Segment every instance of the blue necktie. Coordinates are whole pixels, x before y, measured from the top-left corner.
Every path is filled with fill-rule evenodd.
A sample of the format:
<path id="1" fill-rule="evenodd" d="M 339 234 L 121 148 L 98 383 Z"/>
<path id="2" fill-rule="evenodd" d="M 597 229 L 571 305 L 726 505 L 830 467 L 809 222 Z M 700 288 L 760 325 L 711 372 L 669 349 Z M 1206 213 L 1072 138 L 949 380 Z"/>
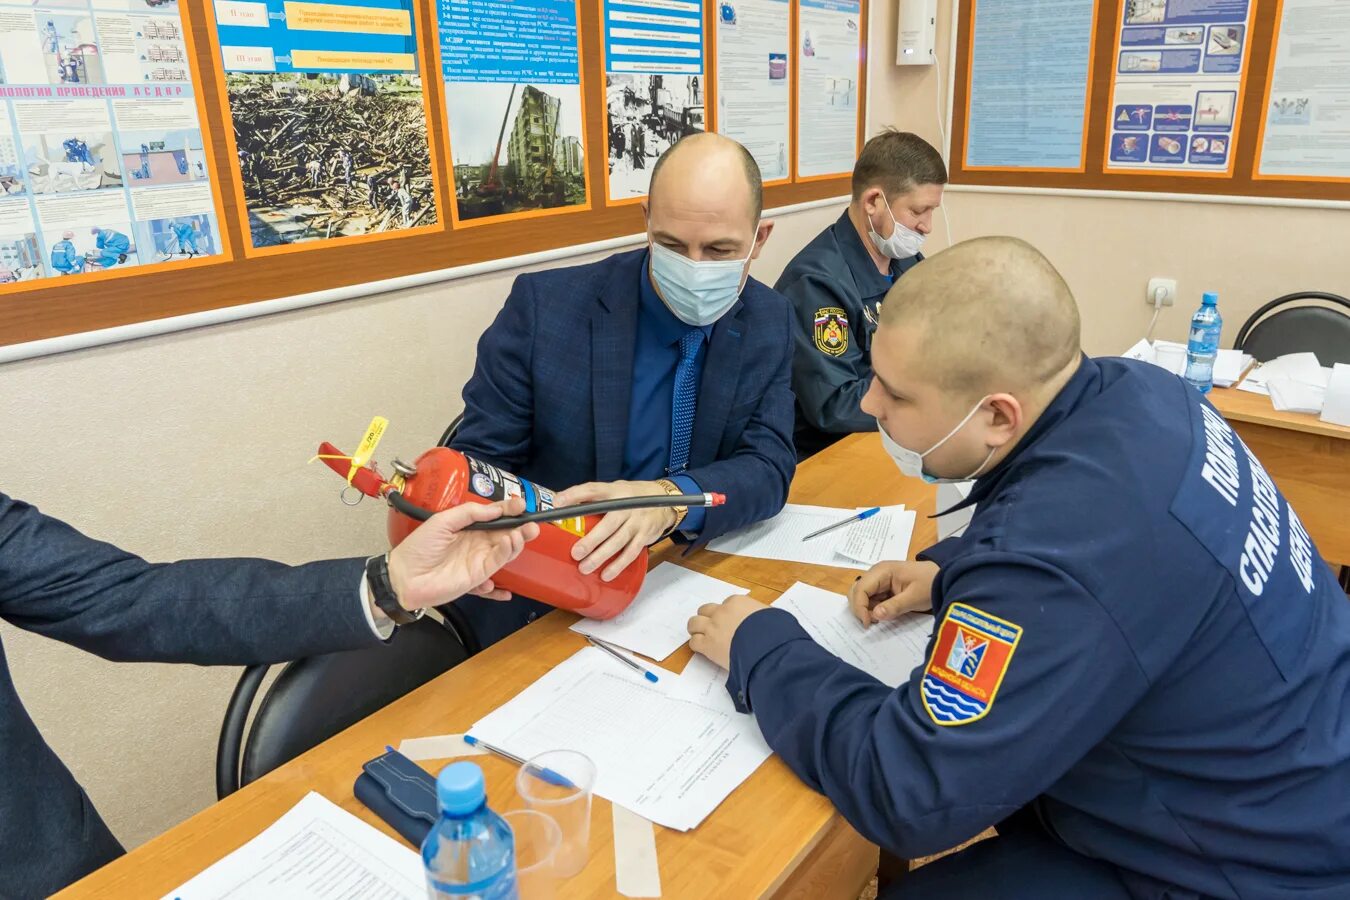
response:
<path id="1" fill-rule="evenodd" d="M 696 359 L 704 338 L 703 330 L 693 327 L 679 341 L 681 357 L 676 370 L 673 395 L 671 441 L 668 474 L 678 474 L 687 468 L 697 397 Z"/>

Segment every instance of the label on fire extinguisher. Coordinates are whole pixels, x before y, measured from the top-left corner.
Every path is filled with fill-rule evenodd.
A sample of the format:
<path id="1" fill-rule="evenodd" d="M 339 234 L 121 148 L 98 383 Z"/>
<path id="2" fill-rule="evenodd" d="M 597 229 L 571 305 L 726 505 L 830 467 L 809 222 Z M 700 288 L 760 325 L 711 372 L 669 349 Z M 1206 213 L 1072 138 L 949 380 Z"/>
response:
<path id="1" fill-rule="evenodd" d="M 553 492 L 512 474 L 470 457 L 466 457 L 470 471 L 469 485 L 472 491 L 481 497 L 494 502 L 514 497 L 521 497 L 525 502 L 527 513 L 553 509 L 555 504 Z"/>

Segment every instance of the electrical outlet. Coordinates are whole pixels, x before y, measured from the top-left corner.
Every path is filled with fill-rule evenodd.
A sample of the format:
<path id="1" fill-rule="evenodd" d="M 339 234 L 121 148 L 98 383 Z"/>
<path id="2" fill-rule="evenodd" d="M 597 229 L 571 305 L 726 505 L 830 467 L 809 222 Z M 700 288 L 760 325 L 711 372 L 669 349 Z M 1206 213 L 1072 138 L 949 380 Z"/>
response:
<path id="1" fill-rule="evenodd" d="M 1158 292 L 1162 291 L 1162 306 L 1173 306 L 1177 296 L 1177 280 L 1156 277 L 1149 280 L 1146 296 L 1146 301 L 1149 306 L 1155 306 L 1157 302 Z"/>

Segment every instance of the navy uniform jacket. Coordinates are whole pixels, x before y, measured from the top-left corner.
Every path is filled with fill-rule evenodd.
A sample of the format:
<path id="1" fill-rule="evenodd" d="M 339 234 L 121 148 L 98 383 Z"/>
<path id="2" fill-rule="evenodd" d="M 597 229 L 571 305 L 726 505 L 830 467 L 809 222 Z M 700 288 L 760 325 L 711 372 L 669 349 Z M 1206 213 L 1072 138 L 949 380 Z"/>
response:
<path id="1" fill-rule="evenodd" d="M 588 482 L 620 479 L 629 425 L 630 394 L 639 305 L 638 291 L 646 249 L 615 255 L 599 262 L 518 276 L 501 313 L 480 340 L 474 374 L 464 389 L 465 415 L 452 447 L 555 491 Z M 707 346 L 699 385 L 686 474 L 706 492 L 724 492 L 727 504 L 707 511 L 699 542 L 777 514 L 783 507 L 795 468 L 791 437 L 792 396 L 790 387 L 791 343 L 789 313 L 783 297 L 753 279 L 748 279 L 739 300 L 715 324 Z"/>
<path id="2" fill-rule="evenodd" d="M 1184 381 L 1147 364 L 1117 359 L 1087 360 L 1010 457 L 977 482 L 968 502 L 979 504 L 965 535 L 939 543 L 926 554 L 942 568 L 932 598 L 936 625 L 925 665 L 895 691 L 826 653 L 782 610 L 753 613 L 734 636 L 729 688 L 742 709 L 752 708 L 769 743 L 808 784 L 824 793 L 863 835 L 903 856 L 925 855 L 953 846 L 1036 799 L 1044 821 L 1071 849 L 1115 864 L 1133 894 L 1140 897 L 1344 898 L 1350 895 L 1350 605 L 1292 510 L 1223 419 Z"/>
<path id="3" fill-rule="evenodd" d="M 859 405 L 871 379 L 870 346 L 880 305 L 895 279 L 924 259 L 922 255 L 903 260 L 892 260 L 890 277 L 879 273 L 846 212 L 832 225 L 823 231 L 795 256 L 774 285 L 794 306 L 794 353 L 792 387 L 796 397 L 795 443 L 798 459 L 804 459 L 851 433 L 876 430 L 876 420 L 862 412 Z"/>
<path id="4" fill-rule="evenodd" d="M 155 564 L 83 535 L 72 528 L 0 493 L 0 618 L 17 627 L 69 643 L 112 660 L 237 665 L 275 662 L 378 643 L 358 599 L 364 559 L 330 561 L 292 567 L 261 560 L 217 559 Z M 122 849 L 72 775 L 44 740 L 21 702 L 0 647 L 0 865 L 0 897 L 44 897 L 120 855 Z M 48 684 L 52 691 L 80 691 L 80 684 Z M 127 740 L 136 740 L 134 722 L 127 722 Z"/>

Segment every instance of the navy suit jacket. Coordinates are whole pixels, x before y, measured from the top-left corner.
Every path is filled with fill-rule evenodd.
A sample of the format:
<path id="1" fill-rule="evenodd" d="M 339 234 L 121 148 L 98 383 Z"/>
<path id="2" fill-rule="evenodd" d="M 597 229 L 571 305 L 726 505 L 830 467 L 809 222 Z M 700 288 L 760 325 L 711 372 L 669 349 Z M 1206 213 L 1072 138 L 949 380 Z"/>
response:
<path id="1" fill-rule="evenodd" d="M 501 313 L 480 340 L 474 375 L 464 389 L 465 413 L 452 447 L 557 491 L 588 481 L 612 481 L 620 478 L 626 439 L 644 249 L 618 254 L 596 263 L 519 275 Z M 790 385 L 793 346 L 791 312 L 786 298 L 761 283 L 749 278 L 738 301 L 714 326 L 703 367 L 691 440 L 688 474 L 705 491 L 727 494 L 726 505 L 708 510 L 700 542 L 776 514 L 783 507 L 796 464 L 793 444 L 794 400 Z"/>
<path id="2" fill-rule="evenodd" d="M 358 595 L 364 559 L 328 561 L 293 567 L 263 560 L 213 559 L 154 564 L 89 537 L 0 492 L 0 617 L 12 625 L 68 643 L 112 660 L 238 665 L 276 662 L 379 643 L 367 621 Z M 45 897 L 117 856 L 123 851 L 76 781 L 42 737 L 19 698 L 0 645 L 0 897 Z M 50 691 L 80 691 L 79 684 L 48 684 Z M 134 722 L 127 722 L 127 740 L 137 741 Z"/>

